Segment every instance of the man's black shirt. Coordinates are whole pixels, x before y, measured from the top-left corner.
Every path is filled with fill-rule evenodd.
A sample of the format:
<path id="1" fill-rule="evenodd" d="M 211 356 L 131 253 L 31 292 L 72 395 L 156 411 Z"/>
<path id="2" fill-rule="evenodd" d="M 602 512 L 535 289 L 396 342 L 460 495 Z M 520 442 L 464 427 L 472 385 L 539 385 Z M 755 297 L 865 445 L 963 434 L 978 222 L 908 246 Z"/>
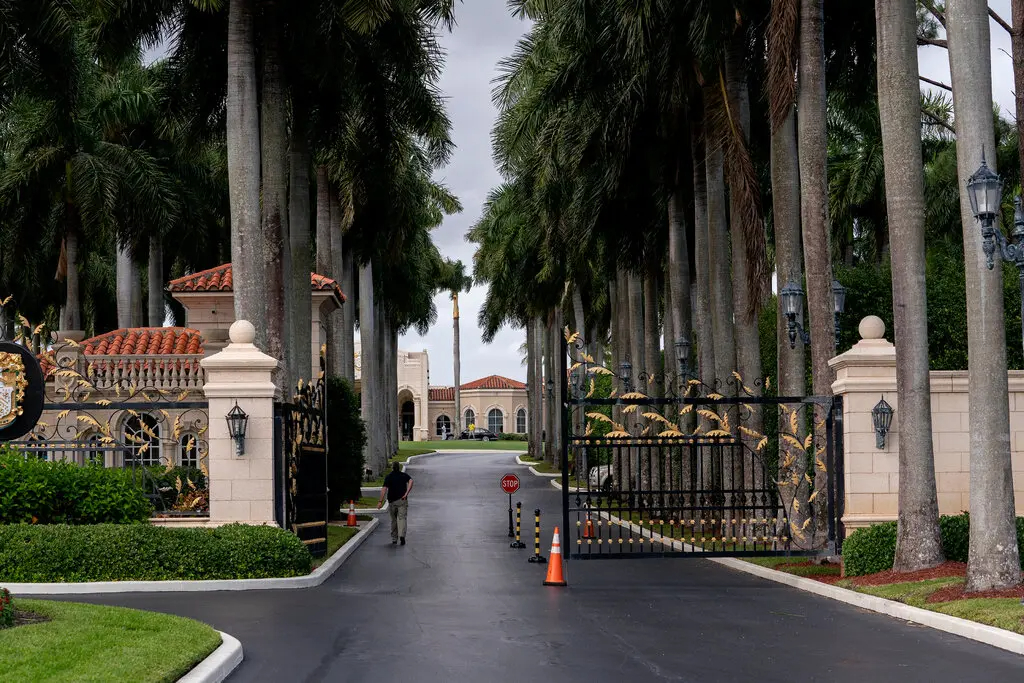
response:
<path id="1" fill-rule="evenodd" d="M 408 483 L 412 479 L 409 475 L 401 471 L 389 473 L 384 480 L 383 486 L 387 488 L 387 501 L 392 502 L 399 500 L 405 495 Z"/>

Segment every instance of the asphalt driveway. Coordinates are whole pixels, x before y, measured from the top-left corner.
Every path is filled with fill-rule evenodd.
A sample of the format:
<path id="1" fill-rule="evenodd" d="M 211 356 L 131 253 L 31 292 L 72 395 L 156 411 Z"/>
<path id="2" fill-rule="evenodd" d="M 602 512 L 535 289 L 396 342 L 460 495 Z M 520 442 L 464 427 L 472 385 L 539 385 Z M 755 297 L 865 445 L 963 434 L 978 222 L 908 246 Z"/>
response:
<path id="1" fill-rule="evenodd" d="M 386 523 L 322 586 L 309 590 L 168 594 L 121 594 L 74 599 L 176 613 L 205 621 L 241 639 L 246 659 L 230 681 L 520 682 L 577 681 L 792 682 L 796 681 L 933 683 L 1024 680 L 1024 658 L 981 644 L 837 603 L 698 559 L 659 559 L 573 562 L 567 567 L 569 588 L 542 587 L 545 568 L 525 561 L 533 549 L 510 550 L 507 535 L 507 497 L 497 485 L 503 472 L 518 472 L 524 484 L 515 497 L 531 515 L 535 506 L 544 510 L 542 552 L 548 554 L 551 527 L 558 522 L 560 494 L 503 453 L 458 453 L 421 458 L 408 466 L 416 485 L 410 498 L 408 546 L 391 546 Z M 526 516 L 523 525 L 532 531 L 532 516 Z"/>

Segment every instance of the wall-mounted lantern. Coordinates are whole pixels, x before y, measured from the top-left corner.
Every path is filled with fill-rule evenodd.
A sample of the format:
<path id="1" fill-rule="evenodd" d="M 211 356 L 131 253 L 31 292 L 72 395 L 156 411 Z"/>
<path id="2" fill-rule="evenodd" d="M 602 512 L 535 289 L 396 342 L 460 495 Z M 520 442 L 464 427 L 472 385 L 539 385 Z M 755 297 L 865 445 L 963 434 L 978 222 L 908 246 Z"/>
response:
<path id="1" fill-rule="evenodd" d="M 871 414 L 876 436 L 876 449 L 885 449 L 885 444 L 886 436 L 890 428 L 894 410 L 885 400 L 883 396 L 879 402 L 873 407 Z"/>
<path id="2" fill-rule="evenodd" d="M 244 412 L 236 402 L 234 406 L 228 413 L 226 417 L 229 435 L 235 443 L 237 456 L 244 456 L 244 445 L 247 428 L 248 415 Z"/>

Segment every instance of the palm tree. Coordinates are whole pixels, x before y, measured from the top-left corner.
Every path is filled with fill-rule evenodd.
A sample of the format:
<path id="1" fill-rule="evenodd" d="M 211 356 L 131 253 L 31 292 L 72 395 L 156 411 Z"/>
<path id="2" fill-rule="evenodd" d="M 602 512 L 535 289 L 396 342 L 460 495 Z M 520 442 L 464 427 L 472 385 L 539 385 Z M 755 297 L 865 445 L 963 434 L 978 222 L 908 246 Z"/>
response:
<path id="1" fill-rule="evenodd" d="M 914 0 L 876 0 L 878 51 L 878 100 L 884 151 L 887 201 L 892 254 L 893 308 L 897 346 L 897 387 L 901 415 L 898 529 L 894 570 L 908 572 L 933 567 L 943 562 L 933 453 L 925 272 L 924 177 L 919 131 L 920 99 L 917 86 L 916 5 Z"/>
<path id="2" fill-rule="evenodd" d="M 1014 497 L 1009 437 L 1008 388 L 1001 269 L 988 269 L 967 192 L 962 190 L 960 198 L 966 272 L 971 449 L 970 542 L 966 588 L 971 592 L 1018 585 L 1021 575 L 1014 517 Z M 961 189 L 981 163 L 985 148 L 995 150 L 992 109 L 990 38 L 987 3 L 982 0 L 951 0 L 945 5 L 955 113 L 957 159 Z"/>
<path id="3" fill-rule="evenodd" d="M 462 430 L 460 361 L 461 357 L 460 340 L 459 292 L 468 292 L 472 285 L 472 279 L 465 274 L 465 267 L 460 260 L 456 262 L 446 262 L 445 269 L 441 279 L 443 288 L 448 291 L 453 302 L 453 362 L 454 384 L 455 416 L 453 428 L 456 435 Z"/>

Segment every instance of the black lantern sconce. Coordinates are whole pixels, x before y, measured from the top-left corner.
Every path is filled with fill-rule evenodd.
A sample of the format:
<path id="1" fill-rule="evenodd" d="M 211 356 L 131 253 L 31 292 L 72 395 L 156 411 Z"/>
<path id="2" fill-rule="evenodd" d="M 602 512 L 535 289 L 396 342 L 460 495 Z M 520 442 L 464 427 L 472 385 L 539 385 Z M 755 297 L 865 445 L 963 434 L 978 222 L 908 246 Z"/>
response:
<path id="1" fill-rule="evenodd" d="M 546 382 L 547 392 L 548 397 L 553 399 L 555 395 L 554 390 L 555 390 L 554 385 L 554 380 L 549 377 Z"/>
<path id="2" fill-rule="evenodd" d="M 247 428 L 248 415 L 242 410 L 236 402 L 233 408 L 227 413 L 226 417 L 229 435 L 235 443 L 237 456 L 244 456 L 244 444 Z"/>
<path id="3" fill-rule="evenodd" d="M 623 384 L 623 388 L 626 393 L 631 392 L 631 376 L 632 366 L 629 361 L 623 361 L 620 366 L 620 378 Z"/>
<path id="4" fill-rule="evenodd" d="M 840 340 L 840 316 L 845 310 L 845 301 L 847 290 L 838 280 L 833 280 L 832 285 L 832 289 L 834 297 L 834 327 L 836 347 L 838 352 Z"/>
<path id="5" fill-rule="evenodd" d="M 885 400 L 884 395 L 871 411 L 873 424 L 876 435 L 876 449 L 885 449 L 885 444 L 886 436 L 890 428 L 894 410 Z"/>
<path id="6" fill-rule="evenodd" d="M 684 382 L 689 379 L 690 358 L 692 344 L 687 338 L 678 338 L 675 342 L 675 347 L 679 373 Z"/>
<path id="7" fill-rule="evenodd" d="M 791 349 L 795 349 L 798 335 L 805 345 L 810 343 L 810 333 L 803 328 L 804 302 L 804 292 L 800 286 L 791 281 L 785 285 L 779 293 L 783 312 L 787 320 L 787 326 Z"/>

